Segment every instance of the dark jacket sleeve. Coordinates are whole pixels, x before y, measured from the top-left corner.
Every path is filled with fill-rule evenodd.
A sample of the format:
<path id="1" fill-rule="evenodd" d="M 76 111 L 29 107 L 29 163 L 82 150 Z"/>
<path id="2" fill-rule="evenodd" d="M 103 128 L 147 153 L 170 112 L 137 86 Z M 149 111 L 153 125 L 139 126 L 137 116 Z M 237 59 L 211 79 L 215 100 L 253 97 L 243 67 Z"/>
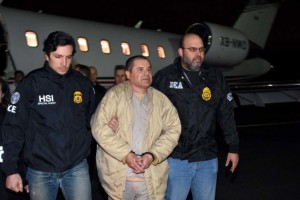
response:
<path id="1" fill-rule="evenodd" d="M 29 116 L 29 110 L 30 102 L 28 98 L 30 94 L 33 89 L 32 84 L 32 80 L 26 79 L 21 82 L 16 91 L 12 95 L 3 124 L 2 128 L 3 140 L 3 147 L 4 151 L 3 160 L 3 170 L 7 176 L 17 173 L 21 173 L 19 167 L 20 159 L 21 155 L 20 155 L 23 148 L 25 137 L 25 132 L 28 124 Z"/>
<path id="2" fill-rule="evenodd" d="M 163 73 L 165 72 L 161 70 L 159 71 L 153 76 L 152 87 L 153 87 L 158 90 L 164 93 L 165 93 L 165 85 L 164 87 L 165 81 L 165 77 Z"/>
<path id="3" fill-rule="evenodd" d="M 4 155 L 3 146 L 3 140 L 2 133 L 2 129 L 0 129 L 0 172 L 1 174 L 3 159 L 3 153 Z M 0 127 L 2 127 L 3 121 L 5 116 L 6 110 L 6 108 L 5 107 L 0 105 Z"/>
<path id="4" fill-rule="evenodd" d="M 86 118 L 87 120 L 86 125 L 87 123 L 87 127 L 90 131 L 91 128 L 90 121 L 93 114 L 95 110 L 96 100 L 95 91 L 93 86 L 91 83 L 90 87 L 89 102 L 87 109 L 87 114 L 86 112 L 87 118 Z"/>
<path id="5" fill-rule="evenodd" d="M 225 142 L 228 144 L 230 154 L 231 153 L 238 153 L 239 139 L 238 133 L 236 128 L 236 124 L 234 114 L 233 96 L 225 79 L 221 73 L 219 72 L 218 78 L 219 77 L 220 78 L 221 88 L 221 101 L 220 105 L 218 109 L 218 121 L 222 130 L 224 137 Z"/>

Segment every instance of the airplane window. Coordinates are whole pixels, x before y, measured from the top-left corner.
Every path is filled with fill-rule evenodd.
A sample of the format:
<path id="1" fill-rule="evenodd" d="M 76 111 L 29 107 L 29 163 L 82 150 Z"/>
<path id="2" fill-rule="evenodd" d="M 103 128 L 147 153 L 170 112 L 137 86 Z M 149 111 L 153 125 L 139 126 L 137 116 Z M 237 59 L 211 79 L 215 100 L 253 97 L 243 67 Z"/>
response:
<path id="1" fill-rule="evenodd" d="M 165 58 L 166 57 L 164 48 L 162 46 L 158 46 L 157 49 L 159 59 L 160 58 Z"/>
<path id="2" fill-rule="evenodd" d="M 141 44 L 141 51 L 143 56 L 149 57 L 149 50 L 147 45 L 143 44 L 142 46 Z"/>
<path id="3" fill-rule="evenodd" d="M 27 45 L 30 47 L 36 47 L 38 46 L 38 42 L 37 35 L 35 32 L 30 31 L 26 31 L 25 34 Z"/>
<path id="4" fill-rule="evenodd" d="M 208 39 L 207 45 L 210 46 L 212 41 L 212 36 L 210 35 L 209 34 Z"/>
<path id="5" fill-rule="evenodd" d="M 123 54 L 128 56 L 129 54 L 130 56 L 130 48 L 128 43 L 127 42 L 123 42 L 122 44 L 121 42 L 121 46 Z"/>
<path id="6" fill-rule="evenodd" d="M 82 37 L 79 37 L 78 40 L 79 47 L 80 51 L 87 52 L 88 50 L 88 48 L 87 39 Z"/>
<path id="7" fill-rule="evenodd" d="M 108 41 L 106 40 L 101 40 L 100 44 L 101 46 L 102 52 L 106 54 L 110 53 L 110 46 Z"/>

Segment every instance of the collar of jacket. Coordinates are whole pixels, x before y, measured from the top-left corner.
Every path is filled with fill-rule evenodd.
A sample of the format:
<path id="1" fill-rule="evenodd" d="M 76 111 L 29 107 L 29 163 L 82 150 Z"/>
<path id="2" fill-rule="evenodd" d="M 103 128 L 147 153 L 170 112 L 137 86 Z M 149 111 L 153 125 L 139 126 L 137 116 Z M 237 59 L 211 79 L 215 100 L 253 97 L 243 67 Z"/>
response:
<path id="1" fill-rule="evenodd" d="M 54 81 L 59 81 L 63 80 L 71 75 L 73 71 L 72 72 L 71 66 L 68 70 L 67 73 L 63 75 L 59 74 L 55 71 L 49 66 L 48 62 L 45 62 L 44 67 L 45 70 L 49 73 L 49 77 Z"/>
<path id="2" fill-rule="evenodd" d="M 207 82 L 208 74 L 208 73 L 210 69 L 210 67 L 206 64 L 203 62 L 200 69 L 201 73 L 200 72 L 200 77 L 206 82 Z M 177 57 L 174 62 L 175 65 L 183 78 L 184 75 L 183 74 L 183 68 L 181 64 L 181 58 L 179 57 Z"/>
<path id="3" fill-rule="evenodd" d="M 133 96 L 133 91 L 129 81 L 125 81 L 122 83 L 120 84 L 124 84 L 126 93 L 126 97 L 128 101 L 131 101 Z M 147 90 L 147 92 L 146 92 L 148 96 L 149 102 L 152 102 L 153 91 L 152 90 L 154 89 L 150 86 Z"/>

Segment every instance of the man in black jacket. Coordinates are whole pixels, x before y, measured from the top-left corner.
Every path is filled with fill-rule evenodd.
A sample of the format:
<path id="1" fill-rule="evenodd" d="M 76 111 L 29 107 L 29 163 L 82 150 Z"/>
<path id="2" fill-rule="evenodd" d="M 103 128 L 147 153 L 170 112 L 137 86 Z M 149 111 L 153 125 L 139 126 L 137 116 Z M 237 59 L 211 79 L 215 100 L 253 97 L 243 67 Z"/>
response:
<path id="1" fill-rule="evenodd" d="M 11 191 L 6 188 L 6 176 L 2 169 L 4 152 L 3 147 L 3 141 L 1 128 L 6 112 L 7 108 L 7 104 L 9 101 L 10 94 L 8 85 L 6 81 L 4 79 L 0 78 L 0 194 L 1 200 L 24 200 L 29 199 L 29 196 L 25 190 L 24 191 L 23 193 L 16 193 Z M 24 176 L 26 172 L 26 167 L 24 164 L 24 162 L 20 162 L 20 176 Z M 23 185 L 27 185 L 26 181 Z"/>
<path id="2" fill-rule="evenodd" d="M 45 41 L 43 50 L 45 54 L 46 61 L 43 67 L 30 72 L 23 80 L 12 95 L 3 124 L 4 156 L 3 169 L 7 177 L 6 183 L 6 187 L 11 190 L 17 192 L 22 192 L 23 188 L 22 179 L 20 175 L 18 163 L 20 159 L 20 153 L 23 148 L 25 161 L 28 166 L 26 178 L 29 184 L 30 196 L 31 200 L 55 200 L 59 187 L 66 199 L 79 200 L 91 200 L 91 190 L 88 164 L 86 159 L 90 153 L 91 136 L 89 129 L 90 119 L 93 112 L 94 104 L 94 92 L 92 83 L 88 78 L 70 68 L 73 56 L 76 50 L 76 46 L 73 37 L 63 32 L 58 31 L 50 33 Z"/>
<path id="3" fill-rule="evenodd" d="M 218 167 L 217 152 L 217 146 L 215 136 L 216 126 L 218 121 L 223 132 L 224 138 L 229 147 L 229 151 L 225 165 L 227 166 L 231 163 L 231 172 L 234 172 L 237 166 L 239 158 L 238 153 L 238 147 L 239 141 L 234 118 L 232 95 L 223 76 L 217 69 L 206 66 L 202 63 L 204 59 L 205 50 L 202 39 L 198 35 L 190 33 L 183 36 L 180 42 L 180 46 L 178 50 L 179 58 L 172 64 L 158 71 L 153 78 L 153 86 L 166 94 L 178 110 L 182 126 L 182 130 L 178 145 L 174 150 L 168 160 L 169 166 L 169 172 L 167 190 L 165 200 L 185 200 L 191 188 L 193 199 L 215 200 L 216 183 Z"/>

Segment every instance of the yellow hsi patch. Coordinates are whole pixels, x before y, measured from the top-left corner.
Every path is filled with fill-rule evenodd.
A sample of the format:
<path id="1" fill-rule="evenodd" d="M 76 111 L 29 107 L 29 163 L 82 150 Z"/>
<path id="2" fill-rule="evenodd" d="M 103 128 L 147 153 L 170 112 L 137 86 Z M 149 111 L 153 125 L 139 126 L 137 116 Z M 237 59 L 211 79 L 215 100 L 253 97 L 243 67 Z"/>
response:
<path id="1" fill-rule="evenodd" d="M 78 91 L 75 91 L 74 94 L 74 100 L 73 98 L 75 104 L 76 102 L 77 104 L 82 103 L 82 93 Z"/>
<path id="2" fill-rule="evenodd" d="M 205 87 L 202 92 L 202 99 L 206 101 L 209 101 L 211 98 L 211 92 L 209 88 L 207 87 Z"/>

